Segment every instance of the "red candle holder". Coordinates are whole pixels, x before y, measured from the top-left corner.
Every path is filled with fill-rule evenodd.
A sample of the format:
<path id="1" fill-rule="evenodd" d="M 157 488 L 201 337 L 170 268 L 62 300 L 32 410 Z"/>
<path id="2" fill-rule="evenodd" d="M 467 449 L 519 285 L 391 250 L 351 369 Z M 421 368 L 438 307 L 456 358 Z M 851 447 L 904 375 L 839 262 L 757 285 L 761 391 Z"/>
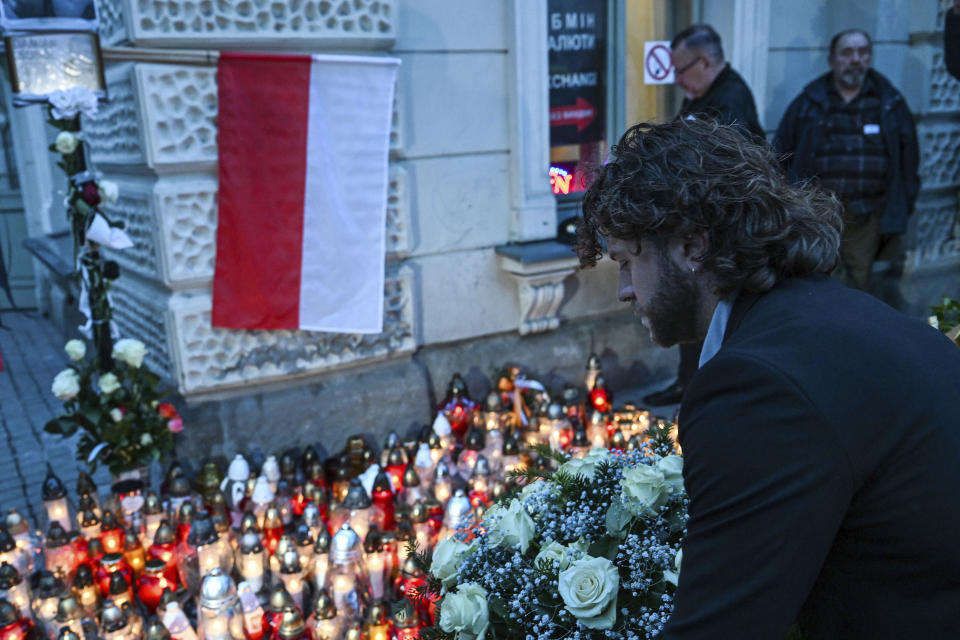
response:
<path id="1" fill-rule="evenodd" d="M 178 585 L 176 581 L 171 582 L 167 576 L 165 563 L 158 559 L 152 559 L 146 563 L 145 570 L 137 582 L 137 596 L 151 614 L 155 613 L 160 602 L 164 589 L 168 589 L 172 592 L 176 592 Z"/>
<path id="2" fill-rule="evenodd" d="M 133 580 L 131 569 L 124 560 L 122 554 L 118 553 L 109 553 L 104 555 L 96 571 L 95 579 L 103 597 L 107 597 L 109 593 L 110 581 L 113 574 L 118 572 L 121 573 L 128 584 L 132 584 Z"/>
<path id="3" fill-rule="evenodd" d="M 4 600 L 3 604 L 8 606 L 0 605 L 0 623 L 5 622 L 7 623 L 0 627 L 0 640 L 28 640 L 34 636 L 34 622 L 28 618 L 18 617 L 19 613 L 15 612 L 15 608 Z"/>

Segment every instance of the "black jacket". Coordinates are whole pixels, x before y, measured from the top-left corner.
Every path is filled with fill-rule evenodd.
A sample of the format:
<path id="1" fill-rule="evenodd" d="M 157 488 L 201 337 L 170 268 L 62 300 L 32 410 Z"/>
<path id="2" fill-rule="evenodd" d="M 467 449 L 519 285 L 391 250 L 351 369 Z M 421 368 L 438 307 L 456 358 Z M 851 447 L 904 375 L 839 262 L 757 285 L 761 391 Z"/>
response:
<path id="1" fill-rule="evenodd" d="M 952 8 L 946 11 L 945 20 L 944 45 L 945 64 L 948 72 L 955 78 L 960 79 L 960 16 Z"/>
<path id="2" fill-rule="evenodd" d="M 688 527 L 673 615 L 663 633 L 664 640 L 748 638 L 782 640 L 791 624 L 798 621 L 806 639 L 948 639 L 960 634 L 960 422 L 960 350 L 936 330 L 826 276 L 785 279 L 762 295 L 742 295 L 735 301 L 721 350 L 696 373 L 684 397 L 678 433 L 684 456 L 684 481 L 690 498 Z"/>
<path id="3" fill-rule="evenodd" d="M 888 234 L 901 233 L 906 230 L 907 219 L 912 213 L 920 189 L 919 164 L 919 150 L 916 130 L 912 114 L 903 96 L 881 73 L 868 70 L 880 93 L 881 105 L 881 129 L 888 158 L 887 190 L 882 220 L 882 232 Z M 797 98 L 790 104 L 778 128 L 773 144 L 777 152 L 784 155 L 784 166 L 790 181 L 799 182 L 815 176 L 816 151 L 823 133 L 828 105 L 828 89 L 832 74 L 828 72 L 807 85 Z"/>
<path id="4" fill-rule="evenodd" d="M 680 111 L 680 118 L 689 115 L 710 117 L 723 124 L 739 124 L 750 134 L 759 140 L 765 140 L 764 132 L 759 123 L 754 98 L 750 89 L 741 77 L 728 63 L 725 68 L 720 72 L 705 94 L 699 98 L 683 100 Z"/>

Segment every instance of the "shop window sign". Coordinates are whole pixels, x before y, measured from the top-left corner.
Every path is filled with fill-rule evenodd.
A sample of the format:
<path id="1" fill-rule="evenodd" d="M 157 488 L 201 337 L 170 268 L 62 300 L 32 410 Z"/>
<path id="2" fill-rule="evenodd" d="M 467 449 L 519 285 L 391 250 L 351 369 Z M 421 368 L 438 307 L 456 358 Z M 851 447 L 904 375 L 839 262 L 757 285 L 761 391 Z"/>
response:
<path id="1" fill-rule="evenodd" d="M 586 190 L 585 177 L 590 168 L 601 162 L 606 151 L 605 131 L 606 123 L 607 0 L 548 0 L 548 33 L 551 166 L 549 170 L 550 182 L 554 194 L 561 196 Z"/>

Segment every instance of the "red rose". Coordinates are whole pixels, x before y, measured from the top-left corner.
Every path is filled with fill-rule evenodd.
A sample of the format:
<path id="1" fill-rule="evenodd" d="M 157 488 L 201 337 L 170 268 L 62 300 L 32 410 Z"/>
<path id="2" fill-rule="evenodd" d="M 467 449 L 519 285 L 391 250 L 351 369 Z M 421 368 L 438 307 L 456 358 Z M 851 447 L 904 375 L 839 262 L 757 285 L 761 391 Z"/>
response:
<path id="1" fill-rule="evenodd" d="M 82 184 L 80 195 L 81 199 L 89 205 L 94 206 L 98 205 L 101 201 L 101 196 L 97 186 L 93 181 Z"/>
<path id="2" fill-rule="evenodd" d="M 157 408 L 158 413 L 163 417 L 169 419 L 176 418 L 180 417 L 177 411 L 173 405 L 169 403 L 160 403 Z"/>

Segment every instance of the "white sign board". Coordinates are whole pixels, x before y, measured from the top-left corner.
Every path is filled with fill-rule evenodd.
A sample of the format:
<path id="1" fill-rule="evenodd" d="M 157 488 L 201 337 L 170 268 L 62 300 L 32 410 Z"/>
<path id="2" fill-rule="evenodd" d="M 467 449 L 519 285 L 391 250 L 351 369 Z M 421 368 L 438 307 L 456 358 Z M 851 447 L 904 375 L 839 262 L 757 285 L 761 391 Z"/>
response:
<path id="1" fill-rule="evenodd" d="M 671 59 L 670 41 L 646 41 L 644 45 L 644 83 L 648 85 L 665 84 L 674 84 L 674 71 Z"/>

